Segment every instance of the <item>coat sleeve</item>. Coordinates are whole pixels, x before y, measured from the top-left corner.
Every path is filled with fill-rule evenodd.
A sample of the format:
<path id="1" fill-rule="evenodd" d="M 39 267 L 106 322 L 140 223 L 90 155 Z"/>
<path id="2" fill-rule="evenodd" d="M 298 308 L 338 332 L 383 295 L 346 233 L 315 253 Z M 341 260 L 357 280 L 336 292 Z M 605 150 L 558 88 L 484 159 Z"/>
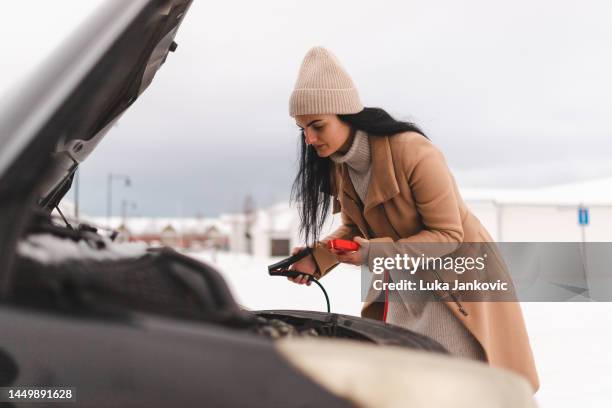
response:
<path id="1" fill-rule="evenodd" d="M 411 236 L 402 238 L 396 241 L 389 237 L 384 237 L 371 239 L 368 257 L 368 264 L 372 265 L 373 258 L 399 252 L 410 252 L 411 244 L 426 243 L 446 243 L 441 247 L 443 253 L 437 253 L 436 256 L 442 256 L 455 250 L 463 241 L 464 235 L 455 188 L 455 183 L 441 151 L 425 138 L 421 138 L 412 143 L 405 143 L 401 153 L 403 160 L 403 168 L 419 214 L 424 227 L 421 231 Z M 377 245 L 375 244 L 390 243 L 401 244 L 401 251 L 391 245 Z M 414 247 L 415 253 L 422 252 Z"/>
<path id="2" fill-rule="evenodd" d="M 326 275 L 328 272 L 339 264 L 335 254 L 327 249 L 327 242 L 332 239 L 344 239 L 351 240 L 356 236 L 362 236 L 358 228 L 346 214 L 342 210 L 338 200 L 335 196 L 333 199 L 334 209 L 340 209 L 341 215 L 342 225 L 330 234 L 316 243 L 313 248 L 313 257 L 318 268 L 316 276 L 320 278 Z"/>

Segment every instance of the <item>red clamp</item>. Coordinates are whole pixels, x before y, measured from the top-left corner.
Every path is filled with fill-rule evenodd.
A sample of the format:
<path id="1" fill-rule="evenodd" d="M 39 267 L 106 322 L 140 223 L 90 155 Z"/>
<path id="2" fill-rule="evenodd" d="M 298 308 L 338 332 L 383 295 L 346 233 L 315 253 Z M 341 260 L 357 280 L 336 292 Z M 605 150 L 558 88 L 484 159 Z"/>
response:
<path id="1" fill-rule="evenodd" d="M 327 244 L 328 249 L 332 250 L 333 249 L 346 252 L 351 251 L 356 251 L 361 247 L 358 243 L 353 241 L 341 239 L 330 239 Z"/>

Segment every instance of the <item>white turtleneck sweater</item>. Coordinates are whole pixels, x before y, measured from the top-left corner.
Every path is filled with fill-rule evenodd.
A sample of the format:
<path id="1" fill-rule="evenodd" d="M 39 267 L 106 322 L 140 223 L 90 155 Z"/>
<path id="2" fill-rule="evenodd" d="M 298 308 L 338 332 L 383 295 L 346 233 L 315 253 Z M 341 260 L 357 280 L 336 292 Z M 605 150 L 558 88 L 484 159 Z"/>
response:
<path id="1" fill-rule="evenodd" d="M 427 293 L 420 299 L 414 299 L 408 302 L 402 301 L 396 293 L 389 302 L 386 322 L 404 327 L 434 339 L 443 345 L 454 355 L 475 360 L 487 361 L 483 350 L 478 342 L 456 317 L 451 312 L 446 305 L 435 299 L 433 293 Z M 362 202 L 365 202 L 371 175 L 371 157 L 370 144 L 367 133 L 361 130 L 357 130 L 350 148 L 345 154 L 337 153 L 330 155 L 330 159 L 337 163 L 343 163 L 347 165 L 350 178 L 357 193 Z M 369 250 L 369 246 L 361 248 L 367 253 Z"/>
<path id="2" fill-rule="evenodd" d="M 349 149 L 344 155 L 337 152 L 330 155 L 330 159 L 337 163 L 346 163 L 349 175 L 354 187 L 362 202 L 365 202 L 366 196 L 371 174 L 371 162 L 370 145 L 367 133 L 358 129 L 355 133 L 354 139 Z"/>

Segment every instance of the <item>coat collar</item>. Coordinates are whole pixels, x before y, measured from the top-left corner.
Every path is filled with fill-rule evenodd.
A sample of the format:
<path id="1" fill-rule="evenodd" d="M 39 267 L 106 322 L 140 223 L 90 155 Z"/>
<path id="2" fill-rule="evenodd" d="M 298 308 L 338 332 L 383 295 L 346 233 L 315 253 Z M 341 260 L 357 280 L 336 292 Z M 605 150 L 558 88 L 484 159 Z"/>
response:
<path id="1" fill-rule="evenodd" d="M 364 214 L 377 205 L 390 199 L 399 193 L 399 188 L 395 174 L 391 149 L 388 136 L 368 136 L 370 145 L 372 165 L 371 176 L 364 205 Z M 352 198 L 356 202 L 360 201 L 348 173 L 347 164 L 343 163 L 338 166 L 340 166 L 340 183 L 339 188 Z"/>

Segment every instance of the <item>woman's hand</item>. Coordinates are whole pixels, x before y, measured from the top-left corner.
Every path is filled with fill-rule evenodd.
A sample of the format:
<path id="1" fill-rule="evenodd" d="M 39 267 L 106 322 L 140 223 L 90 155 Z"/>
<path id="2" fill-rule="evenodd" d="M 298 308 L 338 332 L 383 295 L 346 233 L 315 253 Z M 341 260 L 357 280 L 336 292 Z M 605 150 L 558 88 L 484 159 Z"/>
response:
<path id="1" fill-rule="evenodd" d="M 363 257 L 367 255 L 368 248 L 369 244 L 369 240 L 357 236 L 353 238 L 353 241 L 359 244 L 360 248 L 356 251 L 345 251 L 334 249 L 329 250 L 334 253 L 339 262 L 346 263 L 358 266 L 362 264 L 364 259 Z"/>
<path id="2" fill-rule="evenodd" d="M 311 283 L 308 279 L 308 275 L 315 275 L 317 268 L 317 266 L 312 255 L 309 255 L 290 265 L 289 269 L 295 270 L 304 273 L 296 277 L 287 277 L 287 279 L 292 281 L 298 284 L 305 284 L 310 285 Z M 294 255 L 307 247 L 304 246 L 293 248 L 291 255 Z"/>
<path id="3" fill-rule="evenodd" d="M 352 240 L 359 244 L 360 248 L 356 251 L 347 252 L 333 249 L 329 251 L 334 253 L 339 262 L 352 264 L 358 266 L 363 263 L 363 257 L 367 256 L 369 241 L 361 237 L 357 236 Z M 294 263 L 289 268 L 303 273 L 304 274 L 296 277 L 287 277 L 287 279 L 299 284 L 304 284 L 311 285 L 307 275 L 314 275 L 317 270 L 317 266 L 312 255 L 309 255 Z M 305 246 L 293 247 L 290 255 L 294 255 L 306 248 Z"/>

